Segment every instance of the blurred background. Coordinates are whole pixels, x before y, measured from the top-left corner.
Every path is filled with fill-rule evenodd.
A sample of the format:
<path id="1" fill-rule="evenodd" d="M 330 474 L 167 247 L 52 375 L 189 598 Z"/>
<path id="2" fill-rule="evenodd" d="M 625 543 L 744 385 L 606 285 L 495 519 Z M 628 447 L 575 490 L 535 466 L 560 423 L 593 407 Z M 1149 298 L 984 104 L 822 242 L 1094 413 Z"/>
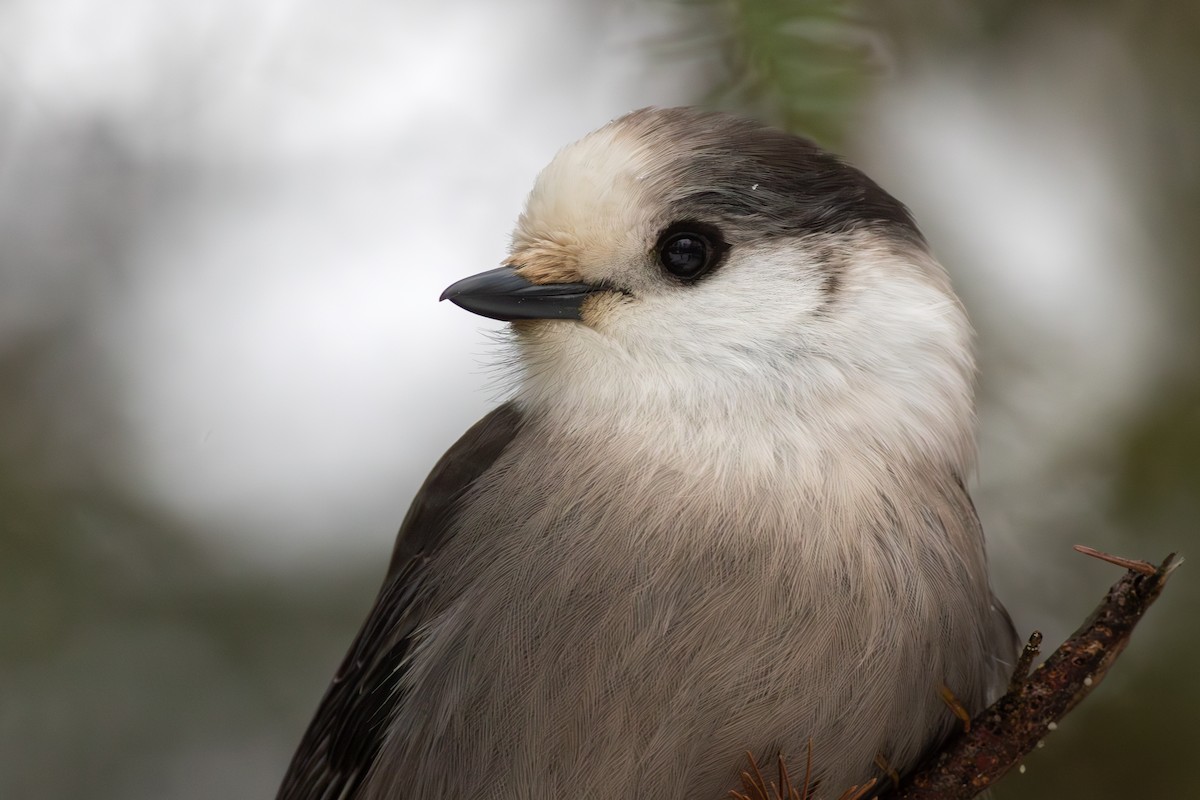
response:
<path id="1" fill-rule="evenodd" d="M 743 111 L 813 136 L 856 162 L 912 208 L 967 303 L 979 333 L 981 462 L 974 491 L 990 540 L 995 584 L 1024 634 L 1037 627 L 1056 645 L 1094 606 L 1120 570 L 1070 552 L 1074 542 L 1153 561 L 1196 544 L 1200 496 L 1200 6 L 1193 0 L 923 0 L 902 4 L 767 0 L 625 2 L 320 0 L 165 2 L 161 0 L 7 0 L 0 4 L 0 798 L 269 798 L 310 715 L 379 586 L 395 530 L 424 472 L 469 424 L 501 399 L 489 323 L 435 300 L 448 282 L 500 263 L 511 226 L 535 174 L 563 144 L 636 106 L 698 103 Z M 1200 705 L 1197 581 L 1185 565 L 1105 684 L 1000 788 L 998 798 L 1124 798 L 1189 795 Z"/>

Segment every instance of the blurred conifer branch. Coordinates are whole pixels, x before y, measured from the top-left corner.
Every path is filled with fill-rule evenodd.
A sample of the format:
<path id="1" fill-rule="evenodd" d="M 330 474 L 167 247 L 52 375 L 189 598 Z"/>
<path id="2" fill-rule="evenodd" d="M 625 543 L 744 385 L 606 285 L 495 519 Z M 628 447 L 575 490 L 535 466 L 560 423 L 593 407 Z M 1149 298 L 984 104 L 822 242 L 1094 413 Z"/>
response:
<path id="1" fill-rule="evenodd" d="M 672 42 L 658 42 L 659 49 L 682 56 L 704 53 L 716 56 L 715 72 L 705 104 L 754 116 L 837 149 L 876 63 L 870 30 L 848 0 L 678 0 L 683 5 L 698 8 L 690 29 Z"/>

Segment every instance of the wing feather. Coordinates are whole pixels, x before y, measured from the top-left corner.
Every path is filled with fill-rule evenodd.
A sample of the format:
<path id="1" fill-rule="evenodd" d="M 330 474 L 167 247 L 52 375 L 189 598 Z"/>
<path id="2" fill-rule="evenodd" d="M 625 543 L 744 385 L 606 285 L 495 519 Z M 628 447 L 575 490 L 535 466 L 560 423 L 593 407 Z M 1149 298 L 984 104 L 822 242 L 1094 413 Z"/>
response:
<path id="1" fill-rule="evenodd" d="M 510 402 L 493 411 L 469 429 L 438 462 L 416 496 L 399 531 L 388 573 L 370 614 L 355 639 L 320 704 L 294 756 L 277 795 L 277 800 L 354 800 L 375 761 L 400 697 L 398 690 L 412 634 L 421 621 L 420 588 L 430 578 L 425 569 L 431 555 L 444 542 L 461 496 L 497 459 L 519 431 L 522 419 L 519 411 Z"/>

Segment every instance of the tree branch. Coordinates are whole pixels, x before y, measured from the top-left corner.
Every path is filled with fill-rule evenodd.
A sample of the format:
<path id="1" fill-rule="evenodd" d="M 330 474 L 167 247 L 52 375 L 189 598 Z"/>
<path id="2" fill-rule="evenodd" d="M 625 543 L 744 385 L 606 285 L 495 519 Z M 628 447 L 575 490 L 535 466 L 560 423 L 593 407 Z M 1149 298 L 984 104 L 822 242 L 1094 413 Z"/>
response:
<path id="1" fill-rule="evenodd" d="M 1110 590 L 1088 620 L 1027 678 L 1024 674 L 1034 656 L 1023 656 L 1008 693 L 974 719 L 969 731 L 954 739 L 925 764 L 904 779 L 898 788 L 883 795 L 883 800 L 966 800 L 984 791 L 1020 762 L 1056 724 L 1099 684 L 1128 643 L 1134 627 L 1162 591 L 1173 570 L 1181 563 L 1171 553 L 1158 568 L 1150 563 L 1117 558 L 1080 546 L 1078 551 L 1125 567 L 1129 570 Z M 1035 633 L 1025 651 L 1035 651 L 1041 634 Z"/>
<path id="2" fill-rule="evenodd" d="M 1163 590 L 1172 572 L 1181 562 L 1172 553 L 1159 565 L 1112 556 L 1081 545 L 1075 550 L 1128 569 L 1125 575 L 1112 587 L 1090 618 L 1030 675 L 1029 668 L 1039 652 L 1041 633 L 1033 632 L 1021 656 L 1006 695 L 965 725 L 963 733 L 947 742 L 940 751 L 881 796 L 871 793 L 876 781 L 848 789 L 839 800 L 969 800 L 991 787 L 1039 743 L 1071 710 L 1099 684 L 1128 643 L 1134 627 Z M 750 770 L 742 774 L 743 791 L 730 793 L 735 800 L 807 800 L 812 767 L 811 755 L 805 771 L 802 792 L 793 785 L 781 758 L 778 767 L 779 782 L 765 780 L 749 753 Z"/>

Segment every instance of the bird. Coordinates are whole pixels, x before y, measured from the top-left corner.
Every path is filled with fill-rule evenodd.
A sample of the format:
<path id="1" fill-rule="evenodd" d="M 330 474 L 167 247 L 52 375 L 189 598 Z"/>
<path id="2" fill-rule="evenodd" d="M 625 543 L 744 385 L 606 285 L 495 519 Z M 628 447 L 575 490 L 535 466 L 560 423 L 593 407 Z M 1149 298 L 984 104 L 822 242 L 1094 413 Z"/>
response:
<path id="1" fill-rule="evenodd" d="M 509 323 L 504 352 L 513 374 L 510 397 L 467 431 L 434 466 L 403 520 L 382 587 L 290 763 L 277 797 L 281 800 L 644 798 L 685 800 L 729 797 L 749 753 L 764 764 L 780 757 L 797 772 L 809 760 L 810 798 L 837 798 L 847 788 L 911 771 L 961 726 L 942 694 L 945 687 L 971 715 L 1002 694 L 1017 653 L 1012 622 L 990 587 L 984 537 L 967 486 L 975 462 L 973 333 L 963 307 L 908 209 L 861 171 L 806 139 L 751 119 L 710 110 L 651 107 L 624 114 L 559 151 L 537 176 L 500 267 L 456 281 L 441 297 L 465 310 Z"/>

